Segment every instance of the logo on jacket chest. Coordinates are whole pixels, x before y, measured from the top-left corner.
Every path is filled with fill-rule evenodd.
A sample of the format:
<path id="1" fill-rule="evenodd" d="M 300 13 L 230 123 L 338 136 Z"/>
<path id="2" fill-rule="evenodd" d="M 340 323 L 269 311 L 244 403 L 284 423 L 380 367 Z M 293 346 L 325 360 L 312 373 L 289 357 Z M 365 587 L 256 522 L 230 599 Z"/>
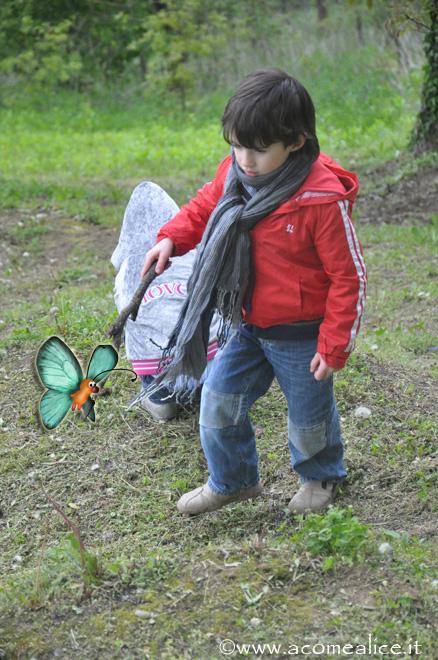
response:
<path id="1" fill-rule="evenodd" d="M 294 225 L 295 224 L 287 224 L 286 228 L 286 232 L 291 234 L 294 233 L 295 228 Z"/>

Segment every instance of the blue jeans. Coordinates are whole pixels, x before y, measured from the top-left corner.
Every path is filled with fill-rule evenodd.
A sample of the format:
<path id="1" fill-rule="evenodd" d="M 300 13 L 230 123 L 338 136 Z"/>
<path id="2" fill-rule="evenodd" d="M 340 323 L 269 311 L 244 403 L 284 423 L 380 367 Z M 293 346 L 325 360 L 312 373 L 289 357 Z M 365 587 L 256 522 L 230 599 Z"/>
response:
<path id="1" fill-rule="evenodd" d="M 201 444 L 207 460 L 209 471 L 208 484 L 213 491 L 228 495 L 256 484 L 259 480 L 257 455 L 254 430 L 248 414 L 251 407 L 256 400 L 268 391 L 275 376 L 288 402 L 288 442 L 291 455 L 291 463 L 303 482 L 311 480 L 342 481 L 346 476 L 343 460 L 343 446 L 338 414 L 333 391 L 333 378 L 318 382 L 309 370 L 311 361 L 316 351 L 316 339 L 292 340 L 268 340 L 254 337 L 250 326 L 243 323 L 215 358 L 202 390 L 200 417 Z"/>

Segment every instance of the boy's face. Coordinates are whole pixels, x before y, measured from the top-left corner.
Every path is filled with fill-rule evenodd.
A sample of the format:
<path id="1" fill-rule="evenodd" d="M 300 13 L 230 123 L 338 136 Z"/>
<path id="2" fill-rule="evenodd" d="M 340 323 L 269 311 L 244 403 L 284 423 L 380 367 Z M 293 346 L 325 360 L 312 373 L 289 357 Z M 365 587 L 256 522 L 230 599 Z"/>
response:
<path id="1" fill-rule="evenodd" d="M 267 174 L 282 166 L 287 159 L 290 153 L 299 149 L 303 146 L 305 139 L 303 135 L 302 138 L 296 145 L 292 145 L 285 147 L 282 142 L 276 142 L 268 146 L 258 149 L 245 147 L 241 145 L 234 139 L 232 143 L 237 163 L 246 175 L 251 176 L 259 176 Z"/>

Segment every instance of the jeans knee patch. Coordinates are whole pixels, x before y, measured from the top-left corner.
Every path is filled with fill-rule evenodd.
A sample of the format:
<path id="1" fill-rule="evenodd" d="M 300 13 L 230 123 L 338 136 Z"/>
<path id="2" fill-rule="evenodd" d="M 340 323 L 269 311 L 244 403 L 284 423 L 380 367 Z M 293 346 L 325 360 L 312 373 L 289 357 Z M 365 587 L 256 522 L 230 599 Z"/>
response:
<path id="1" fill-rule="evenodd" d="M 292 444 L 301 454 L 307 458 L 309 458 L 315 455 L 323 449 L 324 449 L 327 443 L 326 420 L 314 426 L 304 428 L 293 425 L 289 419 L 288 421 L 288 428 L 289 440 Z"/>
<path id="2" fill-rule="evenodd" d="M 246 395 L 242 394 L 221 393 L 211 390 L 204 384 L 201 397 L 200 420 L 200 425 L 210 428 L 224 428 L 237 425 L 241 422 L 244 416 L 245 412 Z"/>

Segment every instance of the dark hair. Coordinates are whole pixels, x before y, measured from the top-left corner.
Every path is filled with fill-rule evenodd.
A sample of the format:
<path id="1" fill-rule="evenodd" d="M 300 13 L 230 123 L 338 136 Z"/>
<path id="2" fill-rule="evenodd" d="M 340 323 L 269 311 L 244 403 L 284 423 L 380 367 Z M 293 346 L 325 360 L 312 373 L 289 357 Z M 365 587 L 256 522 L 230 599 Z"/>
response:
<path id="1" fill-rule="evenodd" d="M 276 142 L 281 142 L 286 146 L 295 145 L 303 134 L 306 138 L 303 149 L 316 158 L 320 152 L 315 126 L 315 109 L 309 93 L 296 79 L 279 69 L 272 68 L 258 70 L 245 77 L 227 104 L 222 117 L 223 135 L 226 141 L 231 144 L 235 139 L 240 144 L 248 148 L 266 147 Z"/>

